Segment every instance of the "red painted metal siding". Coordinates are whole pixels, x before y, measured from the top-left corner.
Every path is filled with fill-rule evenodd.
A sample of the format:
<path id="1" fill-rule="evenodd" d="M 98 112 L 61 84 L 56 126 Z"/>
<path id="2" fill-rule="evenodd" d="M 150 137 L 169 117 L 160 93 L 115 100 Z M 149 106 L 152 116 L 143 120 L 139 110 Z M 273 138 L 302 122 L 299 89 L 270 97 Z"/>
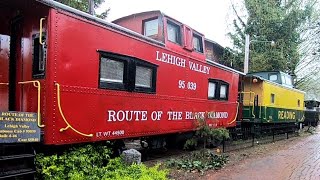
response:
<path id="1" fill-rule="evenodd" d="M 214 126 L 231 126 L 235 124 L 227 125 L 235 118 L 237 104 L 238 74 L 233 73 L 211 66 L 209 74 L 194 71 L 189 68 L 190 62 L 209 67 L 209 65 L 199 60 L 166 49 L 109 29 L 76 17 L 71 14 L 51 10 L 50 16 L 50 26 L 47 79 L 51 94 L 47 99 L 53 104 L 46 110 L 52 114 L 46 116 L 52 121 L 47 121 L 45 135 L 45 142 L 49 144 L 62 144 L 66 143 L 103 140 L 161 134 L 189 131 L 195 128 L 193 120 L 185 120 L 186 112 L 198 112 L 219 111 L 228 112 L 228 119 L 212 120 Z M 158 65 L 156 94 L 150 94 L 102 89 L 98 89 L 99 79 L 99 54 L 97 49 L 135 57 Z M 224 80 L 230 84 L 229 101 L 219 101 L 207 100 L 208 82 L 209 77 Z M 94 138 L 86 138 L 77 134 L 70 129 L 59 133 L 59 129 L 66 126 L 57 108 L 56 96 L 54 82 L 61 84 L 61 104 L 65 117 L 74 128 L 85 133 L 94 133 Z M 147 111 L 147 120 L 143 120 L 141 116 L 134 120 L 112 122 L 108 121 L 108 111 Z M 157 52 L 169 54 L 186 59 L 186 67 L 180 67 L 157 60 Z M 197 90 L 179 89 L 178 85 L 179 79 L 188 82 L 193 82 L 197 84 Z M 121 129 L 126 133 L 122 136 L 114 135 L 99 136 L 100 132 L 116 131 Z M 168 112 L 183 112 L 181 120 L 170 120 Z M 162 111 L 163 115 L 160 120 L 154 121 L 150 117 L 153 111 Z"/>
<path id="2" fill-rule="evenodd" d="M 46 16 L 44 27 L 47 35 L 47 58 L 45 79 L 39 80 L 41 84 L 41 115 L 44 126 L 44 143 L 49 144 L 65 144 L 146 136 L 191 131 L 195 129 L 196 120 L 190 118 L 190 113 L 206 114 L 210 112 L 218 112 L 227 113 L 226 117 L 212 118 L 208 123 L 214 127 L 230 127 L 235 126 L 234 120 L 236 115 L 239 75 L 235 73 L 207 64 L 203 54 L 188 51 L 179 46 L 168 43 L 163 46 L 157 45 L 127 34 L 104 26 L 59 9 L 48 8 L 34 1 L 26 0 L 33 6 L 25 6 L 23 25 L 21 32 L 21 50 L 18 51 L 17 82 L 34 80 L 32 76 L 32 35 L 39 32 L 39 18 Z M 105 51 L 137 58 L 157 65 L 156 94 L 151 94 L 103 89 L 99 89 L 99 68 L 100 62 L 98 49 Z M 30 84 L 21 86 L 17 89 L 17 106 L 15 110 L 37 112 L 37 90 Z M 229 83 L 229 97 L 228 101 L 208 100 L 208 79 L 217 79 Z M 4 28 L 0 28 L 1 39 L 0 64 L 1 71 L 0 76 L 1 81 L 8 81 L 8 55 L 9 46 L 7 33 Z M 77 133 L 70 128 L 60 132 L 61 128 L 66 128 L 67 124 L 64 120 L 59 110 L 57 88 L 56 83 L 60 84 L 61 108 L 68 123 L 75 129 L 86 134 L 93 134 L 93 137 L 85 137 Z M 185 63 L 181 65 L 168 63 L 168 57 L 182 59 Z M 122 116 L 127 111 L 136 111 L 130 121 L 128 116 Z M 5 99 L 8 91 L 0 88 L 0 97 Z M 1 98 L 0 109 L 6 111 L 6 107 Z M 197 84 L 195 89 L 188 88 L 187 83 Z M 185 84 L 184 89 L 178 86 L 182 80 Z M 0 20 L 10 21 L 2 16 Z M 112 116 L 113 112 L 120 116 Z M 159 118 L 155 118 L 156 113 Z"/>

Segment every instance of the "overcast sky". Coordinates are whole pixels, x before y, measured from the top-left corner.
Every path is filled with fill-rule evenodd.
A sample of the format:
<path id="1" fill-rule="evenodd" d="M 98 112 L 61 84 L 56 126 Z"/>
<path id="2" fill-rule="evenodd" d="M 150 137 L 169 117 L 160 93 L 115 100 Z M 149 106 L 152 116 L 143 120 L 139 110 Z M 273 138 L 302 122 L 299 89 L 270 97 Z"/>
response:
<path id="1" fill-rule="evenodd" d="M 229 23 L 227 19 L 228 13 L 230 9 L 230 0 L 199 0 L 195 1 L 177 0 L 107 0 L 101 7 L 101 9 L 106 8 L 111 8 L 110 12 L 108 16 L 107 21 L 112 21 L 121 17 L 136 13 L 147 11 L 157 10 L 161 11 L 167 15 L 183 23 L 188 25 L 199 32 L 204 34 L 206 38 L 210 39 L 217 42 L 223 46 L 229 46 L 231 44 L 226 35 L 228 32 L 227 28 Z M 102 12 L 98 8 L 97 13 Z"/>

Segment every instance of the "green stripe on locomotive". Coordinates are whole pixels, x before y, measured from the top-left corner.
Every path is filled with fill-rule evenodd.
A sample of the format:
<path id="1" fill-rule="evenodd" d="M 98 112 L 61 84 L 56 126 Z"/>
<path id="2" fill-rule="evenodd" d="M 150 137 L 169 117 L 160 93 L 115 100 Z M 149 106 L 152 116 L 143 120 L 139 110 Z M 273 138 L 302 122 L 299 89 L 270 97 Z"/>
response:
<path id="1" fill-rule="evenodd" d="M 299 122 L 303 122 L 304 120 L 304 112 L 303 110 L 299 110 L 280 108 L 261 106 L 244 106 L 243 109 L 243 117 L 244 119 L 248 119 L 249 121 L 253 121 L 261 123 L 276 123 Z"/>

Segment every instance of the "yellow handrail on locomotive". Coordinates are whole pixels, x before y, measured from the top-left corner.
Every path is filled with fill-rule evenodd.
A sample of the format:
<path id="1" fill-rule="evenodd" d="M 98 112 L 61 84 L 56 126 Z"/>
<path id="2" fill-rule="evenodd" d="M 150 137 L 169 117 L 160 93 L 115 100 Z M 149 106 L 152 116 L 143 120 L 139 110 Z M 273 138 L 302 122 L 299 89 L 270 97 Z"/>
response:
<path id="1" fill-rule="evenodd" d="M 247 91 L 243 91 L 239 93 L 244 94 L 249 94 L 250 95 L 250 99 L 248 100 L 243 100 L 243 102 L 246 101 L 248 101 L 248 104 L 249 106 L 252 105 L 252 109 L 251 114 L 252 112 L 252 117 L 255 118 L 254 109 L 254 101 L 255 100 L 251 101 L 251 94 L 253 94 L 252 98 L 253 96 L 253 100 L 255 96 L 255 92 L 251 91 L 245 92 Z"/>
<path id="2" fill-rule="evenodd" d="M 44 43 L 42 39 L 43 29 L 43 21 L 47 18 L 40 18 L 40 22 L 39 33 L 40 34 L 39 37 L 39 44 L 44 45 Z"/>
<path id="3" fill-rule="evenodd" d="M 37 90 L 38 102 L 36 103 L 38 103 L 37 107 L 38 105 L 37 111 L 38 123 L 38 127 L 42 128 L 43 127 L 46 125 L 41 124 L 41 108 L 40 110 L 41 106 L 41 98 L 40 100 L 41 96 L 40 97 L 41 93 L 41 85 L 39 81 L 21 81 L 23 82 L 18 82 L 18 84 L 28 84 L 32 83 L 35 88 L 36 86 Z"/>
<path id="4" fill-rule="evenodd" d="M 66 119 L 64 115 L 61 107 L 60 96 L 60 84 L 56 83 L 55 84 L 57 88 L 57 99 L 58 107 L 60 114 L 64 121 L 67 125 L 67 127 L 63 128 L 60 129 L 60 132 L 62 132 L 70 128 L 75 132 L 80 135 L 88 137 L 93 137 L 93 134 L 86 134 L 81 132 L 77 130 L 69 124 L 69 123 Z"/>

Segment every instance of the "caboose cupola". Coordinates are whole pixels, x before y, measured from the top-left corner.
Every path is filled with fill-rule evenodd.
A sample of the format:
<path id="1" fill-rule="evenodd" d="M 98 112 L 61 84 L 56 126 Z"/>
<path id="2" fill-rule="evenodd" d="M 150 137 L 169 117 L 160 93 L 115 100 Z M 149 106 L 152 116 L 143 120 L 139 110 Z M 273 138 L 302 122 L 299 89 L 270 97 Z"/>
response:
<path id="1" fill-rule="evenodd" d="M 204 35 L 196 31 L 190 27 L 164 14 L 159 11 L 148 11 L 150 12 L 145 12 L 131 15 L 118 19 L 112 22 L 114 23 L 134 31 L 148 37 L 161 42 L 165 44 L 166 48 L 183 54 L 187 54 L 191 56 L 200 60 L 205 61 L 204 42 Z"/>

